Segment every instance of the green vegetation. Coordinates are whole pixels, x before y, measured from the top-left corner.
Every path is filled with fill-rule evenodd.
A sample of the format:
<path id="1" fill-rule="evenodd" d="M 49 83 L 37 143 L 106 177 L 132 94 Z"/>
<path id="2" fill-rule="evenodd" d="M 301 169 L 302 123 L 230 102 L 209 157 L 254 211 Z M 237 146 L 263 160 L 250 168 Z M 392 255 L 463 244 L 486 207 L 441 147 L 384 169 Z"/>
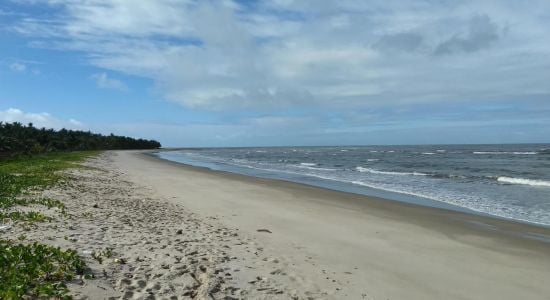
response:
<path id="1" fill-rule="evenodd" d="M 65 205 L 61 201 L 54 199 L 49 198 L 27 199 L 11 197 L 0 198 L 0 209 L 4 209 L 12 207 L 17 205 L 22 206 L 26 206 L 34 204 L 44 206 L 48 208 L 55 208 L 59 209 L 62 214 L 66 214 Z M 0 210 L 0 216 L 3 214 Z"/>
<path id="2" fill-rule="evenodd" d="M 0 212 L 0 219 L 3 220 L 9 219 L 14 221 L 18 220 L 22 221 L 35 222 L 42 222 L 50 219 L 51 218 L 45 216 L 41 213 L 32 211 L 28 212 L 12 211 L 14 212 L 3 213 L 5 212 Z"/>
<path id="3" fill-rule="evenodd" d="M 34 190 L 46 188 L 62 181 L 63 177 L 58 171 L 68 168 L 78 166 L 77 163 L 92 155 L 96 154 L 99 152 L 89 151 L 86 152 L 51 153 L 47 155 L 40 155 L 29 157 L 22 156 L 14 158 L 0 160 L 0 220 L 6 219 L 36 222 L 47 221 L 49 219 L 42 214 L 37 212 L 6 212 L 5 210 L 15 206 L 42 205 L 48 208 L 58 208 L 62 214 L 65 214 L 65 207 L 63 203 L 55 199 L 43 198 L 34 198 L 28 195 Z"/>
<path id="4" fill-rule="evenodd" d="M 50 298 L 69 299 L 68 291 L 64 282 L 73 279 L 75 275 L 82 275 L 86 266 L 74 250 L 65 250 L 37 243 L 26 244 L 0 239 L 0 299 L 41 298 Z M 28 224 L 46 221 L 51 219 L 38 212 L 32 211 L 21 212 L 14 209 L 21 206 L 40 205 L 49 208 L 57 208 L 63 216 L 66 209 L 64 204 L 57 199 L 35 197 L 32 191 L 42 189 L 64 182 L 64 177 L 59 171 L 69 168 L 79 167 L 79 163 L 92 156 L 99 153 L 95 151 L 82 152 L 50 153 L 44 155 L 22 156 L 0 159 L 0 222 L 10 219 L 15 222 L 25 222 L 22 228 L 29 228 Z M 16 238 L 21 242 L 26 240 L 26 236 L 22 235 Z"/>
<path id="5" fill-rule="evenodd" d="M 15 209 L 22 206 L 40 205 L 50 208 L 56 208 L 65 216 L 65 204 L 55 199 L 33 197 L 33 191 L 40 190 L 63 182 L 64 177 L 59 171 L 78 166 L 83 160 L 99 152 L 89 150 L 129 149 L 153 149 L 162 146 L 157 141 L 138 139 L 112 135 L 106 136 L 83 131 L 43 129 L 34 128 L 32 124 L 24 125 L 20 123 L 0 123 L 0 221 L 23 222 L 23 228 L 28 231 L 34 223 L 52 219 L 37 211 L 19 211 Z M 0 238 L 0 299 L 45 298 L 70 299 L 65 282 L 74 278 L 76 274 L 83 275 L 85 264 L 74 250 L 64 250 L 39 243 L 26 244 Z M 100 263 L 104 257 L 111 258 L 114 252 L 108 248 L 93 255 Z M 19 235 L 17 241 L 22 242 L 28 238 L 24 235 Z M 126 260 L 120 259 L 116 262 L 123 264 Z"/>
<path id="6" fill-rule="evenodd" d="M 152 140 L 138 139 L 122 136 L 116 136 L 112 134 L 107 136 L 84 131 L 79 131 L 63 129 L 56 131 L 52 129 L 36 128 L 31 123 L 26 126 L 18 122 L 10 123 L 6 123 L 0 122 L 0 156 L 5 156 L 17 154 L 31 154 L 61 151 L 107 150 L 124 149 L 154 149 L 162 146 L 159 142 Z"/>
<path id="7" fill-rule="evenodd" d="M 14 243 L 0 240 L 0 299 L 20 299 L 24 296 L 37 297 L 49 299 L 49 298 L 70 299 L 65 282 L 73 279 L 75 275 L 82 275 L 86 267 L 83 261 L 74 250 L 64 250 L 46 245 L 35 243 L 27 245 Z"/>

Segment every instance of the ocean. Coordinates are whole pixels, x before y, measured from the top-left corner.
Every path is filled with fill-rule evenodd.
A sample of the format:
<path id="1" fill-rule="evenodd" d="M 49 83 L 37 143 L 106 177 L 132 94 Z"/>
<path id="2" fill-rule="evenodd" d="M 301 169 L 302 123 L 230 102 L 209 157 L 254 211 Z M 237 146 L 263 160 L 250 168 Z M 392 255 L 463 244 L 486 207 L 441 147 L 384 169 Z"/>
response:
<path id="1" fill-rule="evenodd" d="M 284 180 L 415 204 L 487 215 L 550 227 L 550 144 L 519 144 L 515 145 L 446 145 L 301 147 L 216 148 L 198 148 L 159 152 L 155 154 L 163 159 L 211 169 L 258 177 Z"/>

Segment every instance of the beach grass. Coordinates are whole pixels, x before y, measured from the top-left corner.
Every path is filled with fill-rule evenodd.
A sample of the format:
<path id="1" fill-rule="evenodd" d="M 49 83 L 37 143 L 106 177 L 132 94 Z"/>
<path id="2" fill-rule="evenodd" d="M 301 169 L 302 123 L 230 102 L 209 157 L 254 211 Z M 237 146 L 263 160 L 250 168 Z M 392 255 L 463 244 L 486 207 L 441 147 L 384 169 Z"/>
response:
<path id="1" fill-rule="evenodd" d="M 18 242 L 10 240 L 3 232 L 0 241 L 0 299 L 41 298 L 51 298 L 66 299 L 70 298 L 65 282 L 72 279 L 78 274 L 83 274 L 86 266 L 83 260 L 77 255 L 76 251 L 69 249 L 65 250 L 47 245 L 37 243 L 27 244 L 20 242 L 25 240 L 20 238 Z M 32 192 L 62 183 L 65 177 L 60 171 L 70 168 L 83 167 L 78 164 L 91 156 L 98 155 L 97 151 L 79 152 L 51 153 L 45 155 L 29 156 L 22 156 L 0 160 L 0 222 L 5 223 L 25 222 L 24 224 L 47 221 L 51 218 L 36 211 L 20 211 L 16 209 L 21 206 L 40 205 L 49 208 L 57 208 L 62 215 L 66 214 L 65 205 L 56 199 L 36 197 Z"/>

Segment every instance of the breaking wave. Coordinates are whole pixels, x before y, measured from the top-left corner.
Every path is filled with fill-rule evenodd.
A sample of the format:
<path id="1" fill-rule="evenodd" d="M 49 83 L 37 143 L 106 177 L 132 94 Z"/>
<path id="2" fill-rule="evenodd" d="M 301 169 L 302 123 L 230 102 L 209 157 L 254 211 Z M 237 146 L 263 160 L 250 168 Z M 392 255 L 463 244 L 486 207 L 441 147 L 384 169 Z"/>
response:
<path id="1" fill-rule="evenodd" d="M 429 176 L 429 174 L 422 173 L 418 172 L 398 172 L 386 171 L 382 171 L 374 169 L 361 167 L 359 166 L 360 167 L 356 167 L 356 170 L 360 172 L 366 172 L 374 174 L 392 175 L 403 176 L 409 175 L 420 176 Z"/>
<path id="2" fill-rule="evenodd" d="M 517 184 L 535 186 L 541 186 L 550 187 L 550 181 L 537 180 L 520 178 L 506 177 L 498 177 L 496 181 L 506 183 L 513 184 Z"/>

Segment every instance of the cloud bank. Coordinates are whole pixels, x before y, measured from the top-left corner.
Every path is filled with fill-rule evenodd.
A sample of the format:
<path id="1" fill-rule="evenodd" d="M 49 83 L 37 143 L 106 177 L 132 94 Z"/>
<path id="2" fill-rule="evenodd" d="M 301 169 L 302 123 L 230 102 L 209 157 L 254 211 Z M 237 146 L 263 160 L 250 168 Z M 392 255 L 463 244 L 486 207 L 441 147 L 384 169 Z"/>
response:
<path id="1" fill-rule="evenodd" d="M 36 1 L 11 0 L 19 5 L 46 7 L 50 12 L 34 17 L 21 17 L 11 24 L 11 30 L 29 37 L 39 47 L 83 52 L 91 65 L 108 70 L 151 79 L 165 99 L 190 108 L 209 110 L 236 110 L 244 108 L 261 111 L 326 107 L 343 111 L 405 104 L 453 102 L 507 98 L 527 99 L 535 95 L 550 95 L 550 41 L 547 37 L 550 22 L 545 13 L 550 10 L 549 1 L 533 1 L 527 6 L 514 1 L 366 1 L 356 0 L 332 1 L 191 1 L 157 0 L 153 1 L 95 0 L 85 1 L 63 0 Z M 125 90 L 124 83 L 108 77 L 106 72 L 94 75 L 99 87 Z"/>

